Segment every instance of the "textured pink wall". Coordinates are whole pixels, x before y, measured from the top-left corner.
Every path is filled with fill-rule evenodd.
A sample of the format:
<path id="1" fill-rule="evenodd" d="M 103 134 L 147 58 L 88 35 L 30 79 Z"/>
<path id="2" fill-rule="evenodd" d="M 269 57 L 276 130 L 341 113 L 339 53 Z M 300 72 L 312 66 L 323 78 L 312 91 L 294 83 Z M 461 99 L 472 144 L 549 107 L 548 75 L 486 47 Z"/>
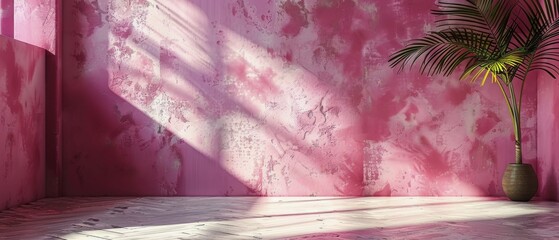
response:
<path id="1" fill-rule="evenodd" d="M 537 123 L 538 127 L 537 135 L 538 137 L 538 147 L 537 152 L 540 177 L 540 196 L 546 200 L 559 200 L 559 187 L 558 183 L 559 179 L 559 148 L 556 146 L 559 146 L 559 82 L 551 78 L 544 74 L 540 74 L 538 81 L 538 106 L 537 115 L 538 119 Z"/>
<path id="2" fill-rule="evenodd" d="M 14 29 L 13 30 L 14 24 L 14 7 L 13 0 L 0 0 L 0 35 L 6 36 L 13 37 Z"/>
<path id="3" fill-rule="evenodd" d="M 56 19 L 55 0 L 13 0 L 14 4 L 14 38 L 18 40 L 32 44 L 46 49 L 50 52 L 54 54 L 55 50 L 55 21 Z"/>
<path id="4" fill-rule="evenodd" d="M 506 164 L 514 161 L 512 130 L 507 111 L 496 86 L 489 85 L 483 89 L 457 81 L 457 77 L 424 77 L 415 73 L 397 74 L 387 66 L 387 57 L 407 40 L 419 36 L 430 29 L 432 1 L 261 1 L 257 0 L 203 1 L 110 0 L 106 1 L 75 0 L 64 2 L 65 31 L 63 99 L 64 191 L 70 195 L 460 195 L 502 195 L 500 179 Z M 527 162 L 536 163 L 536 112 L 535 85 L 527 89 L 524 110 L 524 151 Z"/>
<path id="5" fill-rule="evenodd" d="M 27 43 L 44 48 L 54 54 L 55 50 L 55 44 L 56 38 L 55 33 L 56 11 L 56 0 L 0 0 L 0 35 L 8 36 Z"/>
<path id="6" fill-rule="evenodd" d="M 44 180 L 45 143 L 44 136 L 45 128 L 45 95 L 44 91 L 45 83 L 45 50 L 1 36 L 0 35 L 0 86 L 0 210 L 23 203 L 38 199 L 44 196 Z"/>
<path id="7" fill-rule="evenodd" d="M 57 49 L 57 45 L 61 44 L 62 29 L 60 28 L 61 22 L 56 20 L 61 16 L 61 0 L 0 0 L 2 7 L 7 6 L 10 8 L 10 18 L 0 18 L 0 24 L 7 27 L 6 31 L 0 29 L 0 33 L 30 44 L 44 48 L 48 51 L 45 62 L 46 66 L 45 78 L 46 84 L 46 94 L 45 98 L 46 110 L 46 158 L 47 196 L 58 196 L 59 190 L 61 161 L 60 152 L 61 144 L 60 135 L 61 103 L 60 105 L 61 93 L 60 81 L 61 74 L 59 69 L 62 65 L 57 63 L 61 60 L 61 48 Z"/>

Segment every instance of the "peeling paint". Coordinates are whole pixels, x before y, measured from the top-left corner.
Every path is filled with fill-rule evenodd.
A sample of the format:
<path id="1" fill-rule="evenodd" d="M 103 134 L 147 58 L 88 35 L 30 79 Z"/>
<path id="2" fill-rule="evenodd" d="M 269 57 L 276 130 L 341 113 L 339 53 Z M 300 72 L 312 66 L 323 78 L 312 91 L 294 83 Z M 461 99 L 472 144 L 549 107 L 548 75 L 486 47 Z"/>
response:
<path id="1" fill-rule="evenodd" d="M 293 2 L 295 1 L 286 1 L 282 7 L 283 11 L 288 15 L 290 19 L 288 23 L 282 28 L 282 32 L 285 36 L 292 37 L 298 35 L 303 28 L 308 27 L 309 22 L 307 18 L 307 14 L 308 12 L 305 8 L 303 1 Z M 264 20 L 266 19 L 261 19 Z"/>

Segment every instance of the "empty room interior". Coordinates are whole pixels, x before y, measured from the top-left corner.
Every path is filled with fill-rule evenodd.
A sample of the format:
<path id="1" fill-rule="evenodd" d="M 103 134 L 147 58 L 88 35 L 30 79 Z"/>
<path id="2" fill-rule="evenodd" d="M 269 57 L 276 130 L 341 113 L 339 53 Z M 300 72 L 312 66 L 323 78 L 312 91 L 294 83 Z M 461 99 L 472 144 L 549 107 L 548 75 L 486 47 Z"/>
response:
<path id="1" fill-rule="evenodd" d="M 559 239 L 559 57 L 559 0 L 103 0 L 0 0 L 0 239 Z"/>

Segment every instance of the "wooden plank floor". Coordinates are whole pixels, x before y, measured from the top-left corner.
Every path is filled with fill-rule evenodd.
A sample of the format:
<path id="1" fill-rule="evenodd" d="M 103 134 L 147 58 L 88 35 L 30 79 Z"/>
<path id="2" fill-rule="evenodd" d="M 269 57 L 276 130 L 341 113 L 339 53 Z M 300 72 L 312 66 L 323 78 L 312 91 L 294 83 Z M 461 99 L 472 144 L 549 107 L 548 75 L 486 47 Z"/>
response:
<path id="1" fill-rule="evenodd" d="M 0 239 L 559 239 L 559 203 L 545 202 L 518 203 L 499 199 L 468 197 L 384 197 L 380 198 L 318 197 L 143 197 L 139 198 L 67 198 L 45 199 L 0 213 Z"/>

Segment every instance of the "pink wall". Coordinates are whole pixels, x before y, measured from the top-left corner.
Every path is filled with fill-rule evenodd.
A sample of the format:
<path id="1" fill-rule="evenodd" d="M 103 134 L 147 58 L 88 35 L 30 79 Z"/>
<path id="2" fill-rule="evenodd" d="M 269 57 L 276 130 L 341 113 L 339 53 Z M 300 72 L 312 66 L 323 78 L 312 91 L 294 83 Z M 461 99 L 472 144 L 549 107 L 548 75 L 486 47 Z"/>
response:
<path id="1" fill-rule="evenodd" d="M 46 88 L 45 102 L 46 106 L 46 165 L 45 163 L 46 172 L 47 196 L 59 196 L 60 192 L 61 152 L 60 128 L 61 122 L 61 106 L 60 101 L 61 97 L 60 70 L 61 64 L 58 64 L 62 55 L 61 48 L 57 49 L 57 45 L 61 44 L 62 29 L 60 28 L 61 22 L 56 20 L 61 16 L 61 0 L 0 0 L 3 3 L 9 4 L 12 8 L 12 13 L 11 18 L 6 21 L 2 20 L 1 24 L 11 25 L 14 31 L 9 35 L 18 40 L 37 46 L 44 48 L 48 51 L 46 57 L 46 70 L 45 74 Z"/>
<path id="2" fill-rule="evenodd" d="M 538 78 L 537 99 L 538 103 L 537 116 L 537 126 L 538 124 L 537 135 L 538 147 L 537 151 L 538 163 L 539 167 L 538 172 L 540 192 L 539 194 L 542 199 L 555 201 L 559 200 L 559 164 L 558 160 L 559 156 L 559 149 L 556 147 L 559 146 L 559 83 L 557 79 L 553 79 L 546 74 L 541 73 Z"/>
<path id="3" fill-rule="evenodd" d="M 45 83 L 45 50 L 4 37 L 0 35 L 0 86 L 0 194 L 0 210 L 44 197 L 44 188 L 45 134 L 45 95 L 44 91 Z"/>
<path id="4" fill-rule="evenodd" d="M 559 163 L 557 159 L 559 158 L 559 149 L 556 147 L 559 146 L 559 82 L 551 78 L 544 74 L 541 74 L 538 80 L 538 108 L 537 112 L 538 120 L 538 129 L 537 133 L 538 147 L 537 152 L 539 169 L 540 195 L 543 199 L 558 201 L 559 197 Z"/>
<path id="5" fill-rule="evenodd" d="M 55 43 L 56 39 L 55 24 L 56 15 L 55 4 L 56 0 L 12 0 L 14 3 L 14 38 L 27 43 L 44 48 L 51 53 L 55 54 Z"/>
<path id="6" fill-rule="evenodd" d="M 44 48 L 54 54 L 56 37 L 55 27 L 56 17 L 56 0 L 0 0 L 0 35 L 8 36 L 27 43 Z"/>
<path id="7" fill-rule="evenodd" d="M 64 190 L 67 195 L 445 195 L 502 195 L 500 179 L 507 164 L 514 161 L 511 125 L 507 111 L 496 86 L 479 87 L 460 82 L 454 77 L 424 77 L 415 73 L 397 74 L 387 66 L 387 58 L 405 41 L 421 35 L 433 26 L 429 11 L 433 6 L 433 1 L 267 1 L 251 0 L 223 1 L 159 1 L 153 0 L 109 1 L 75 0 L 64 2 L 64 22 L 63 142 Z M 527 88 L 524 110 L 524 151 L 527 162 L 536 163 L 536 85 Z"/>
<path id="8" fill-rule="evenodd" d="M 14 18 L 14 7 L 13 0 L 0 0 L 0 35 L 6 36 L 13 37 L 14 30 L 14 26 L 13 22 Z"/>

